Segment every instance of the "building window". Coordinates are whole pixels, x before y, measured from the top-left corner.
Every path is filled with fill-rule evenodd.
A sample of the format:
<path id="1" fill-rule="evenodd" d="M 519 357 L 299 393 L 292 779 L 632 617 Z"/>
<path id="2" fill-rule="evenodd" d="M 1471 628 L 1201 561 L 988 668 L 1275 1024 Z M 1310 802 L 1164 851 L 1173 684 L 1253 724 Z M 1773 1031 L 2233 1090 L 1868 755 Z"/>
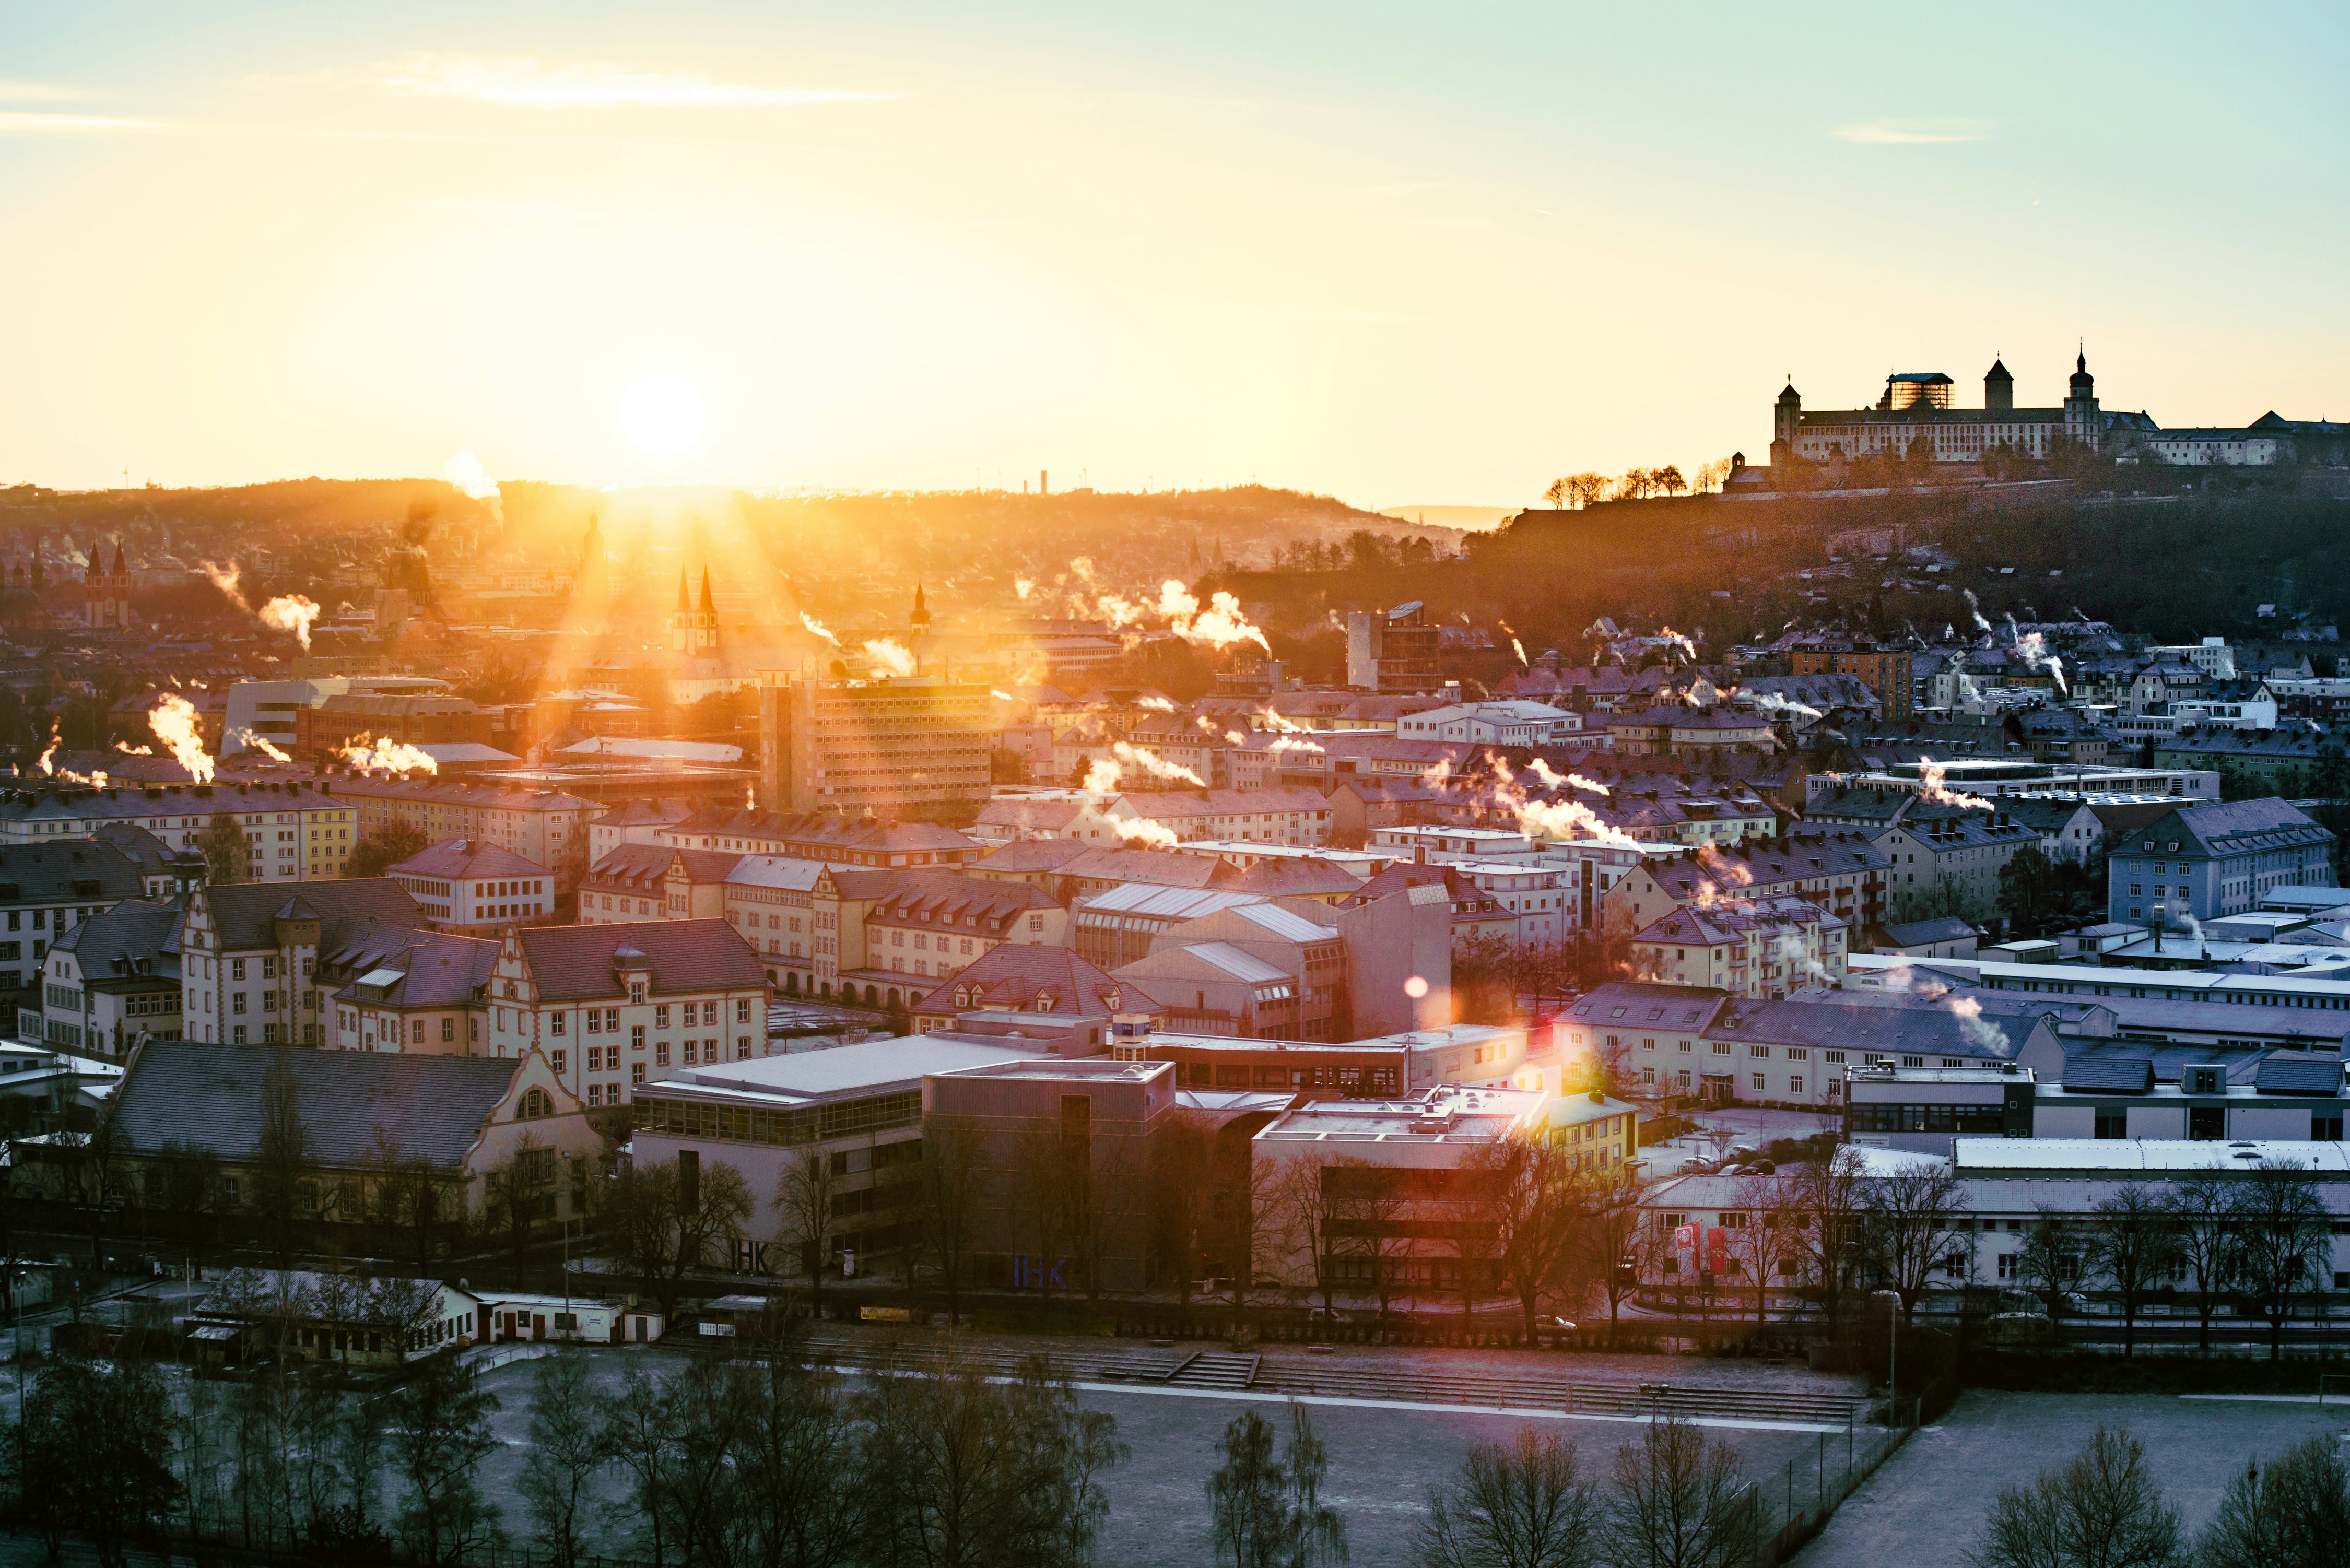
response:
<path id="1" fill-rule="evenodd" d="M 668 1042 L 663 1041 L 655 1043 L 654 1051 L 655 1064 L 666 1067 L 670 1064 L 671 1047 Z"/>
<path id="2" fill-rule="evenodd" d="M 1791 1075 L 1789 1082 L 1789 1092 L 1793 1095 L 1802 1095 L 1804 1091 L 1803 1075 Z"/>
<path id="3" fill-rule="evenodd" d="M 635 1051 L 643 1051 L 646 1042 L 646 1030 L 644 1025 L 632 1025 L 630 1029 L 630 1048 Z"/>

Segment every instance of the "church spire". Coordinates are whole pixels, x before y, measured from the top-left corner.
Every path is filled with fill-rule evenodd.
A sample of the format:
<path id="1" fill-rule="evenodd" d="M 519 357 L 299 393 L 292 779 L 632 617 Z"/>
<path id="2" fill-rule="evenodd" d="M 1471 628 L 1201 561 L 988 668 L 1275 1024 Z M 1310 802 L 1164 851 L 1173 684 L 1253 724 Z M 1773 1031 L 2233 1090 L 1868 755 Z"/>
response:
<path id="1" fill-rule="evenodd" d="M 688 580 L 686 572 L 681 568 L 677 609 L 681 614 L 690 613 L 691 607 L 688 588 Z"/>
<path id="2" fill-rule="evenodd" d="M 705 564 L 701 587 L 700 608 L 705 614 L 714 614 L 714 605 L 712 599 L 709 570 Z"/>
<path id="3" fill-rule="evenodd" d="M 927 608 L 923 587 L 919 582 L 910 618 L 910 624 L 916 628 L 925 628 L 930 625 L 931 616 Z"/>

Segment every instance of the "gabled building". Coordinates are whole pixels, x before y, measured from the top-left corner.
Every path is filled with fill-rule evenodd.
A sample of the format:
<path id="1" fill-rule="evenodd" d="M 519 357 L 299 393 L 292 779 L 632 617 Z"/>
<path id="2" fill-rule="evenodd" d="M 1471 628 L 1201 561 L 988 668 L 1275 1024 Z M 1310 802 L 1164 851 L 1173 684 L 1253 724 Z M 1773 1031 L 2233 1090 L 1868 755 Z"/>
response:
<path id="1" fill-rule="evenodd" d="M 270 1194 L 263 1166 L 272 1072 L 282 1073 L 306 1137 L 293 1216 L 312 1245 L 338 1237 L 345 1247 L 388 1210 L 414 1210 L 384 1191 L 387 1183 L 426 1183 L 442 1222 L 426 1226 L 425 1244 L 435 1251 L 462 1242 L 467 1220 L 479 1220 L 494 1170 L 544 1197 L 539 1219 L 553 1223 L 578 1214 L 591 1165 L 602 1161 L 602 1141 L 542 1057 L 499 1061 L 466 1056 L 237 1047 L 182 1041 L 150 1041 L 134 1054 L 117 1094 L 113 1122 L 126 1162 L 144 1177 L 123 1185 L 130 1202 L 175 1190 L 169 1168 L 193 1155 L 209 1156 L 210 1211 L 234 1225 L 257 1223 Z M 391 1242 L 416 1255 L 414 1229 Z"/>
<path id="2" fill-rule="evenodd" d="M 718 919 L 526 929 L 506 933 L 484 998 L 482 1050 L 503 1058 L 543 1052 L 556 1078 L 592 1109 L 628 1103 L 636 1086 L 702 1063 L 747 1059 L 764 1052 L 767 991 L 764 967 L 735 929 Z"/>
<path id="3" fill-rule="evenodd" d="M 180 1039 L 182 989 L 175 934 L 185 911 L 170 904 L 128 899 L 76 924 L 60 937 L 47 959 L 41 997 L 39 1039 L 62 1050 L 120 1059 L 147 1039 Z"/>
<path id="4" fill-rule="evenodd" d="M 492 844 L 461 838 L 444 841 L 387 868 L 386 877 L 406 888 L 427 920 L 437 929 L 481 935 L 552 918 L 556 895 L 555 877 L 546 868 Z"/>
<path id="5" fill-rule="evenodd" d="M 1169 1012 L 1141 987 L 1123 981 L 1065 948 L 1001 947 L 911 1005 L 915 1033 L 951 1032 L 959 1037 L 1015 1044 L 1040 1055 L 1087 1056 L 1107 1050 L 1122 1018 L 1131 1024 L 1164 1020 Z"/>
<path id="6" fill-rule="evenodd" d="M 2271 889 L 2282 886 L 2334 886 L 2333 834 L 2280 798 L 2220 803 L 2210 802 L 2178 808 L 2116 842 L 2108 857 L 2108 919 L 2145 924 L 2188 923 L 2257 909 Z"/>
<path id="7" fill-rule="evenodd" d="M 582 925 L 668 919 L 707 919 L 722 918 L 725 909 L 727 879 L 746 857 L 735 852 L 679 849 L 665 844 L 629 844 L 617 847 L 593 864 L 579 884 L 578 919 Z"/>
<path id="8" fill-rule="evenodd" d="M 223 885 L 193 890 L 179 933 L 182 1033 L 190 1042 L 317 1045 L 325 1042 L 328 1021 L 322 988 L 362 973 L 384 954 L 402 950 L 425 920 L 408 889 L 389 878 L 314 881 L 292 888 L 264 883 Z"/>
<path id="9" fill-rule="evenodd" d="M 1154 938 L 1151 957 L 1207 942 L 1230 947 L 1254 957 L 1294 981 L 1296 1006 L 1288 1038 L 1308 1041 L 1340 1041 L 1353 1036 L 1349 958 L 1336 913 L 1315 903 L 1264 901 L 1231 907 L 1185 922 Z"/>
<path id="10" fill-rule="evenodd" d="M 460 1055 L 481 1054 L 484 1005 L 501 944 L 495 940 L 417 931 L 403 950 L 380 955 L 372 966 L 333 992 L 334 1044 L 338 1049 Z"/>

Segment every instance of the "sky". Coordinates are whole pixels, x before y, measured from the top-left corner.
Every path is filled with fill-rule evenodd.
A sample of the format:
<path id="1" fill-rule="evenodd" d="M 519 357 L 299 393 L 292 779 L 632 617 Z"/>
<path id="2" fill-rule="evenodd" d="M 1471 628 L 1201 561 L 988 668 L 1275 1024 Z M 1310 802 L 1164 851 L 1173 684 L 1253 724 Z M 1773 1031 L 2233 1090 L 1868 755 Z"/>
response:
<path id="1" fill-rule="evenodd" d="M 1555 474 L 1764 452 L 1771 402 L 1789 376 L 1814 408 L 1873 403 L 1889 369 L 1945 370 L 1970 404 L 1996 353 L 2025 404 L 2054 404 L 2082 341 L 2104 401 L 2175 427 L 2349 411 L 2350 99 L 2337 86 L 2350 18 L 2340 7 L 1668 5 L 932 3 L 134 4 L 0 2 L 0 480 L 72 487 L 440 473 L 464 452 L 491 477 L 600 483 L 702 482 L 779 490 L 1074 486 L 1291 485 L 1370 506 L 1530 504 Z"/>

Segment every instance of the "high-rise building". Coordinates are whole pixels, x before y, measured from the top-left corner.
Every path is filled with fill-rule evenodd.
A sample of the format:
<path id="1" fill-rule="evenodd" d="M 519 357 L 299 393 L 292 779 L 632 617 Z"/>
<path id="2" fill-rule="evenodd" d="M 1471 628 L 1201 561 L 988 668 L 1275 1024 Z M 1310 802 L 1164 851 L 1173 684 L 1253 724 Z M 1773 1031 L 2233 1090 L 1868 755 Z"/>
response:
<path id="1" fill-rule="evenodd" d="M 771 810 L 892 814 L 937 812 L 983 804 L 990 789 L 991 688 L 923 676 L 855 681 L 815 680 L 770 671 L 760 690 L 761 804 Z"/>

